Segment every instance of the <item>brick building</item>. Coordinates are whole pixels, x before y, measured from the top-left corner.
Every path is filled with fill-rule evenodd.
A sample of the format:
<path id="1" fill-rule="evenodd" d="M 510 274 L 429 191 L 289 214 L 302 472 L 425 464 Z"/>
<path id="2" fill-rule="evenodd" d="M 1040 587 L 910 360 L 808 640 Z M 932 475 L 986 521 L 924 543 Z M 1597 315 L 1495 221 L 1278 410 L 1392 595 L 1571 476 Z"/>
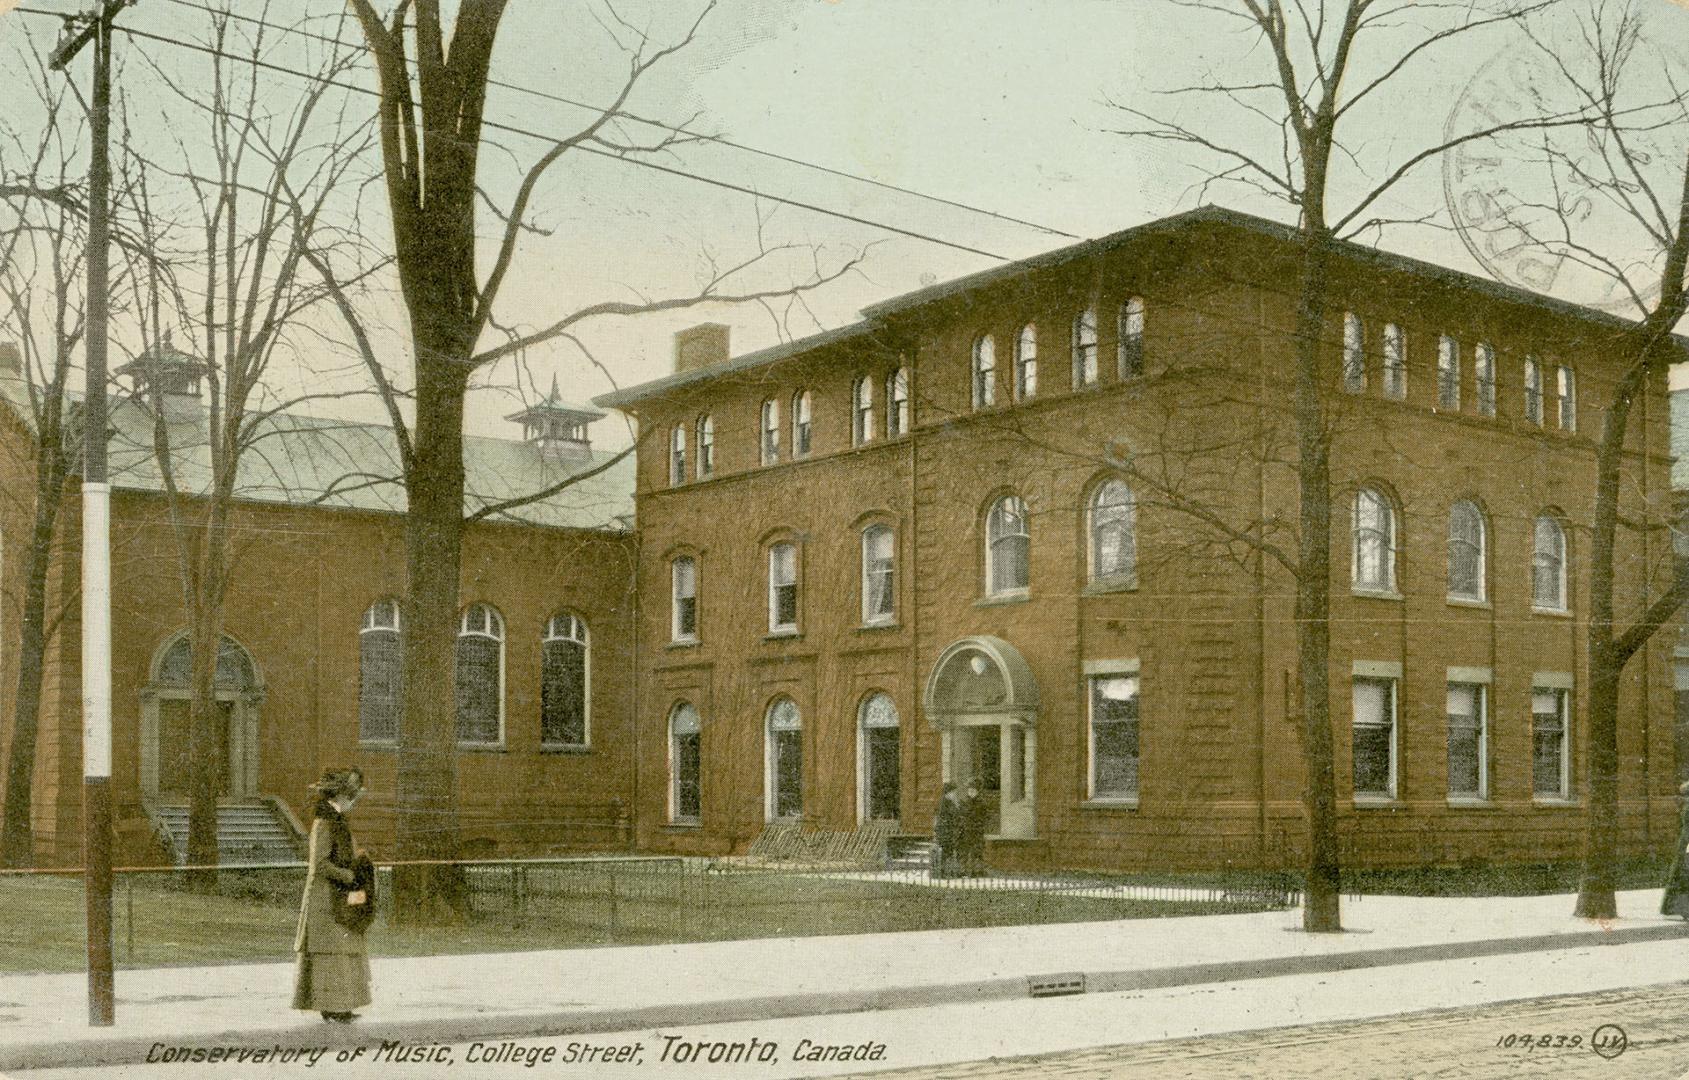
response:
<path id="1" fill-rule="evenodd" d="M 979 785 L 994 810 L 989 858 L 999 865 L 1133 868 L 1295 864 L 1303 838 L 1292 610 L 1296 507 L 1290 387 L 1297 251 L 1289 229 L 1209 208 L 886 301 L 853 326 L 735 358 L 724 326 L 701 325 L 677 337 L 673 375 L 598 399 L 638 418 L 638 455 L 613 464 L 586 439 L 597 410 L 551 399 L 514 417 L 522 438 L 468 440 L 469 511 L 602 465 L 589 481 L 469 527 L 458 668 L 463 835 L 474 851 L 524 853 L 615 846 L 690 853 L 741 851 L 770 823 L 927 833 L 944 782 Z M 1331 681 L 1343 842 L 1350 865 L 1570 859 L 1580 851 L 1586 778 L 1584 617 L 1596 430 L 1616 369 L 1603 347 L 1619 322 L 1602 314 L 1374 249 L 1345 245 L 1334 262 L 1326 362 L 1334 482 Z M 307 783 L 323 765 L 357 761 L 373 780 L 359 833 L 379 853 L 390 837 L 403 508 L 390 431 L 292 416 L 249 464 L 234 525 L 241 546 L 219 694 L 228 708 L 227 805 L 298 813 Z M 166 409 L 189 473 L 203 455 L 191 357 L 173 353 L 128 374 L 149 383 L 114 413 L 114 772 L 125 859 L 168 858 L 182 801 L 184 624 L 171 530 L 148 447 L 154 407 Z M 1621 711 L 1621 816 L 1629 851 L 1675 836 L 1672 642 L 1663 634 L 1626 670 Z M 51 861 L 77 859 L 80 753 L 75 611 L 54 639 L 35 792 L 37 843 Z M 1664 520 L 1670 506 L 1668 408 L 1663 380 L 1635 409 L 1624 487 L 1626 521 Z M 1667 534 L 1639 527 L 1622 532 L 1618 608 L 1628 610 L 1670 571 Z M 16 620 L 8 616 L 0 661 L 1 738 L 9 739 Z M 28 525 L 13 500 L 0 508 L 9 566 Z M 18 409 L 0 415 L 0 437 L 15 448 L 29 436 Z M 55 591 L 70 596 L 77 567 L 64 560 Z M 15 613 L 15 574 L 0 576 Z"/>
<path id="2" fill-rule="evenodd" d="M 622 846 L 630 836 L 632 567 L 630 463 L 591 448 L 587 426 L 603 413 L 559 400 L 554 387 L 551 397 L 513 418 L 512 437 L 467 439 L 468 511 L 543 488 L 574 472 L 608 469 L 549 498 L 493 515 L 467 529 L 463 557 L 463 620 L 458 652 L 462 837 L 481 854 Z M 226 859 L 292 858 L 311 783 L 324 767 L 357 763 L 370 778 L 370 792 L 359 811 L 361 839 L 377 852 L 387 850 L 392 827 L 404 556 L 396 448 L 387 428 L 278 413 L 246 455 L 230 525 L 237 553 L 215 691 L 222 708 L 220 842 Z M 132 391 L 114 403 L 111 446 L 113 578 L 113 789 L 120 864 L 164 861 L 185 854 L 189 651 L 176 541 L 151 443 L 154 408 L 164 410 L 178 485 L 187 492 L 207 490 L 207 451 L 198 362 L 166 346 L 123 371 Z M 72 598 L 50 643 L 33 792 L 36 853 L 42 862 L 74 864 L 80 859 L 82 766 L 78 611 Z M 21 553 L 28 534 L 27 500 L 7 500 L 5 688 L 0 746 L 10 746 Z M 10 483 L 24 483 L 19 453 L 29 416 L 15 366 L 0 373 Z M 62 553 L 53 566 L 53 604 L 75 597 L 80 499 L 73 489 L 61 513 Z"/>
<path id="3" fill-rule="evenodd" d="M 700 327 L 678 342 L 675 374 L 597 400 L 637 415 L 642 431 L 636 494 L 640 541 L 638 829 L 643 846 L 679 852 L 739 849 L 770 821 L 843 829 L 881 818 L 926 833 L 944 781 L 978 784 L 995 805 L 990 858 L 1001 864 L 1136 867 L 1294 863 L 1302 840 L 1291 580 L 1296 512 L 1290 383 L 1297 255 L 1291 231 L 1260 219 L 1208 208 L 877 304 L 858 325 L 733 359 L 722 328 Z M 1425 263 L 1350 244 L 1334 263 L 1325 383 L 1333 427 L 1332 676 L 1341 830 L 1349 860 L 1374 864 L 1570 858 L 1580 852 L 1585 780 L 1583 566 L 1593 495 L 1594 435 L 1617 367 L 1602 351 L 1616 319 Z M 1626 671 L 1621 712 L 1621 815 L 1629 849 L 1675 834 L 1671 645 L 1664 634 Z M 1667 395 L 1662 379 L 1636 410 L 1624 485 L 1627 520 L 1664 519 L 1670 503 Z M 1618 600 L 1624 612 L 1669 571 L 1667 534 L 1642 528 L 1622 536 Z"/>

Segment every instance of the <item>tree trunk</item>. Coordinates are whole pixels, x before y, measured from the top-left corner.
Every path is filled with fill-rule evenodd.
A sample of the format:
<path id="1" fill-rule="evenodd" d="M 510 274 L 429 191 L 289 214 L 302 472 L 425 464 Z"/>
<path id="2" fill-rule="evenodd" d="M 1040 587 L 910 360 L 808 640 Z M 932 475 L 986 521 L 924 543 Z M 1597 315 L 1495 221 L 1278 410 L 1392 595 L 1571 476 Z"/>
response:
<path id="1" fill-rule="evenodd" d="M 1622 665 L 1616 662 L 1611 640 L 1599 645 L 1593 621 L 1590 628 L 1590 684 L 1587 702 L 1589 729 L 1589 798 L 1584 860 L 1575 915 L 1586 918 L 1616 918 L 1617 850 L 1617 785 L 1618 759 L 1616 746 L 1618 689 Z M 1608 587 L 1611 587 L 1611 563 L 1609 559 Z"/>
<path id="2" fill-rule="evenodd" d="M 419 340 L 417 406 L 413 464 L 407 478 L 408 507 L 405 519 L 407 602 L 403 615 L 403 713 L 397 758 L 396 827 L 397 860 L 439 863 L 456 859 L 458 848 L 456 769 L 456 712 L 453 683 L 458 612 L 464 482 L 461 438 L 468 365 L 453 359 L 449 348 L 431 349 Z M 396 866 L 394 877 L 394 918 L 401 923 L 436 923 L 460 917 L 467 909 L 467 894 L 461 868 L 454 865 Z"/>
<path id="3" fill-rule="evenodd" d="M 1614 635 L 1614 583 L 1620 470 L 1629 413 L 1636 394 L 1645 386 L 1648 365 L 1644 357 L 1621 378 L 1606 414 L 1597 459 L 1597 481 L 1590 558 L 1590 615 L 1587 634 L 1590 685 L 1587 699 L 1589 776 L 1584 863 L 1575 914 L 1587 918 L 1616 917 L 1617 837 L 1617 715 L 1619 678 L 1627 658 L 1618 655 Z"/>
<path id="4" fill-rule="evenodd" d="M 1325 238 L 1317 232 L 1306 239 L 1298 304 L 1294 409 L 1297 429 L 1299 508 L 1299 574 L 1296 591 L 1297 656 L 1302 681 L 1303 749 L 1306 783 L 1304 798 L 1309 830 L 1304 907 L 1304 930 L 1330 932 L 1340 931 L 1340 867 L 1336 823 L 1334 762 L 1329 683 L 1331 558 L 1331 492 L 1329 449 L 1321 398 L 1320 366 L 1330 254 Z"/>
<path id="5" fill-rule="evenodd" d="M 46 595 L 63 484 L 63 470 L 50 464 L 49 453 L 55 460 L 60 452 L 57 442 L 42 447 L 37 455 L 37 469 L 47 469 L 49 475 L 37 484 L 34 524 L 24 567 L 25 589 L 18 659 L 18 671 L 13 732 L 8 756 L 3 821 L 0 825 L 0 864 L 12 869 L 34 864 L 31 807 L 46 645 Z"/>
<path id="6" fill-rule="evenodd" d="M 220 620 L 204 607 L 193 611 L 189 633 L 192 662 L 189 713 L 189 760 L 190 788 L 187 862 L 192 866 L 214 868 L 188 872 L 187 882 L 191 888 L 209 890 L 215 886 L 218 857 L 217 826 L 218 775 L 219 771 L 217 725 L 220 719 L 215 700 L 215 671 L 220 637 Z"/>

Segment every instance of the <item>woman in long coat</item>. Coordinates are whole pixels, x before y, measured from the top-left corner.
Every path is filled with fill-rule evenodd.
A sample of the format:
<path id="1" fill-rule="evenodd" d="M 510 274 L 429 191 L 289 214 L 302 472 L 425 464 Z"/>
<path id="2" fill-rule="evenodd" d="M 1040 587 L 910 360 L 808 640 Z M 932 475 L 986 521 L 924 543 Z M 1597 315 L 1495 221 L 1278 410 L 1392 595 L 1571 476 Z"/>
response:
<path id="1" fill-rule="evenodd" d="M 1667 879 L 1661 910 L 1664 915 L 1677 915 L 1689 921 L 1689 781 L 1679 787 L 1680 801 L 1682 805 L 1682 817 L 1673 860 Z"/>
<path id="2" fill-rule="evenodd" d="M 357 768 L 341 771 L 329 770 L 313 788 L 317 796 L 309 840 L 309 864 L 294 945 L 297 958 L 297 974 L 293 1005 L 295 1009 L 320 1012 L 326 1020 L 344 1023 L 352 1020 L 354 1011 L 370 1003 L 370 973 L 364 933 L 341 924 L 335 917 L 336 905 L 365 902 L 369 897 L 356 895 L 357 877 L 354 869 L 360 856 L 344 817 L 363 792 L 363 776 Z"/>

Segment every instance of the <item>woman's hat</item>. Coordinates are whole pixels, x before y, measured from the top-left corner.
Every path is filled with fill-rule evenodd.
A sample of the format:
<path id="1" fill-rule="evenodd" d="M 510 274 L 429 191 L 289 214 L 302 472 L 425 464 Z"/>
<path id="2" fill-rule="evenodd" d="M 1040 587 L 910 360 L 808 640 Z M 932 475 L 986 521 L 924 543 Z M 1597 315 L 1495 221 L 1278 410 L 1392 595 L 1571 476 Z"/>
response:
<path id="1" fill-rule="evenodd" d="M 359 792 L 363 787 L 361 771 L 355 768 L 347 769 L 327 769 L 316 783 L 310 785 L 310 789 L 324 798 L 332 799 Z"/>

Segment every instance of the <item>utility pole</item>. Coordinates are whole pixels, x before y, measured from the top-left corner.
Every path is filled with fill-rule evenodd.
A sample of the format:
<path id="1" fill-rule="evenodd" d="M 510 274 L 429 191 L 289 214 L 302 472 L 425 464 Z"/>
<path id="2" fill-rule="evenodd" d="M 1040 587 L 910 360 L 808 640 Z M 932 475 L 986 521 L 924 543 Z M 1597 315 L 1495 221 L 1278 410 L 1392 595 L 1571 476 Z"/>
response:
<path id="1" fill-rule="evenodd" d="M 111 767 L 110 490 L 107 472 L 107 415 L 108 266 L 110 181 L 109 140 L 112 23 L 118 13 L 135 0 L 98 0 L 94 11 L 66 18 L 66 36 L 54 50 L 49 65 L 59 71 L 91 40 L 94 46 L 89 193 L 85 393 L 83 433 L 81 613 L 84 794 L 83 815 L 89 1026 L 111 1026 L 115 1021 L 112 901 L 113 897 Z"/>

